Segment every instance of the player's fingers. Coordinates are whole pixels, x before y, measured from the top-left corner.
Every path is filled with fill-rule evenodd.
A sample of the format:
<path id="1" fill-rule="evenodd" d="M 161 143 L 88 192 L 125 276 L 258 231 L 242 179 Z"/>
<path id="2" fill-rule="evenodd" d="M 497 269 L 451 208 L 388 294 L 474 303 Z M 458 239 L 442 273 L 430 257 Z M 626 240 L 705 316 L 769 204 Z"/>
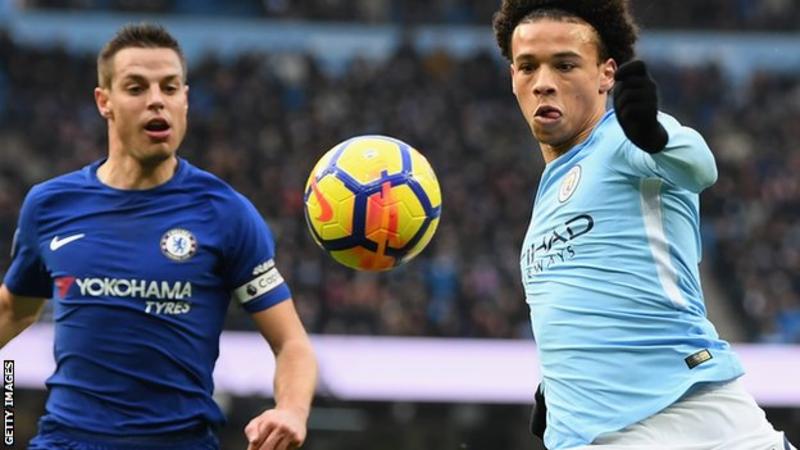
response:
<path id="1" fill-rule="evenodd" d="M 654 86 L 654 81 L 649 78 L 632 78 L 619 82 L 615 85 L 618 90 L 651 90 Z"/>
<path id="2" fill-rule="evenodd" d="M 248 445 L 247 450 L 259 450 L 263 444 L 264 440 L 263 438 L 259 438 L 249 439 L 248 437 Z"/>
<path id="3" fill-rule="evenodd" d="M 640 90 L 625 90 L 616 94 L 614 100 L 615 107 L 624 106 L 634 106 L 638 104 L 645 104 L 651 107 L 655 106 L 657 100 L 657 96 L 654 91 Z"/>
<path id="4" fill-rule="evenodd" d="M 259 445 L 258 445 L 254 442 L 248 440 L 248 443 L 247 450 L 257 450 L 259 449 Z"/>
<path id="5" fill-rule="evenodd" d="M 272 431 L 276 439 L 274 449 L 276 450 L 297 449 L 302 445 L 303 439 L 298 431 L 288 426 L 283 426 L 279 425 Z"/>
<path id="6" fill-rule="evenodd" d="M 276 427 L 271 430 L 269 434 L 258 449 L 259 450 L 275 450 L 279 447 L 276 446 L 284 439 L 285 435 L 281 427 Z"/>
<path id="7" fill-rule="evenodd" d="M 614 99 L 615 106 L 619 106 L 632 104 L 645 103 L 654 107 L 657 103 L 658 96 L 655 88 L 653 87 L 646 88 L 642 87 L 638 88 L 630 88 L 626 86 L 625 89 L 616 90 L 614 94 Z"/>
<path id="8" fill-rule="evenodd" d="M 647 68 L 645 63 L 641 60 L 632 60 L 620 66 L 615 73 L 615 80 L 619 81 L 623 80 L 628 77 L 633 76 L 643 76 L 647 75 Z"/>
<path id="9" fill-rule="evenodd" d="M 280 439 L 276 444 L 274 450 L 288 450 L 290 447 L 292 441 L 289 435 L 286 435 Z"/>
<path id="10" fill-rule="evenodd" d="M 256 419 L 252 419 L 245 427 L 243 431 L 249 442 L 250 441 L 255 440 L 258 434 L 259 421 Z"/>
<path id="11" fill-rule="evenodd" d="M 258 446 L 256 444 L 258 430 L 257 432 L 257 424 L 252 421 L 244 428 L 244 433 L 248 442 L 247 450 L 258 450 Z"/>
<path id="12" fill-rule="evenodd" d="M 258 450 L 262 445 L 272 430 L 273 425 L 271 422 L 264 420 L 258 420 L 258 418 L 250 422 L 245 430 L 246 437 L 248 438 L 249 445 L 248 450 Z"/>
<path id="13" fill-rule="evenodd" d="M 287 445 L 286 449 L 290 450 L 294 450 L 299 448 L 303 444 L 303 440 L 299 434 L 293 431 L 289 431 L 287 435 Z"/>

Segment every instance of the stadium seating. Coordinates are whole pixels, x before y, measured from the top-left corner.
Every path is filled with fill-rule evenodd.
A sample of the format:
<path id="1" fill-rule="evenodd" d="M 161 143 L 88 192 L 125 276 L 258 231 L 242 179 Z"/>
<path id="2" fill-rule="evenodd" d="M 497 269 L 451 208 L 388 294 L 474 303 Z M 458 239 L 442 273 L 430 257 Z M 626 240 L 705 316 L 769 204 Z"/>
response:
<path id="1" fill-rule="evenodd" d="M 136 12 L 239 17 L 264 17 L 281 19 L 370 23 L 424 24 L 488 24 L 498 3 L 481 0 L 458 1 L 446 0 L 365 0 L 357 1 L 335 0 L 243 0 L 220 2 L 204 0 L 28 0 L 24 3 L 28 9 Z M 735 31 L 748 30 L 798 30 L 800 26 L 800 4 L 790 0 L 695 0 L 688 2 L 681 0 L 632 0 L 633 10 L 643 27 L 650 29 L 695 29 Z"/>
<path id="2" fill-rule="evenodd" d="M 324 73 L 311 56 L 281 57 L 251 53 L 229 60 L 208 55 L 190 68 L 191 101 L 190 130 L 180 154 L 226 179 L 252 199 L 278 236 L 278 263 L 292 286 L 303 319 L 313 333 L 509 338 L 530 336 L 528 314 L 520 286 L 517 254 L 531 211 L 531 196 L 543 164 L 508 89 L 507 69 L 488 53 L 461 59 L 441 51 L 422 55 L 404 46 L 384 63 L 355 58 L 342 75 Z M 714 65 L 690 68 L 661 65 L 654 69 L 664 95 L 663 108 L 703 133 L 717 156 L 720 181 L 702 196 L 705 254 L 741 316 L 750 341 L 800 342 L 800 213 L 800 188 L 795 175 L 800 165 L 798 122 L 800 118 L 800 85 L 794 78 L 765 72 L 755 74 L 745 87 L 734 91 L 724 72 Z M 313 161 L 329 147 L 347 137 L 364 133 L 383 133 L 403 138 L 426 153 L 440 176 L 445 202 L 441 227 L 430 247 L 414 263 L 386 275 L 355 273 L 336 265 L 315 247 L 303 224 L 301 189 Z M 12 235 L 18 208 L 28 185 L 76 168 L 104 155 L 104 127 L 92 101 L 94 55 L 77 56 L 58 49 L 45 50 L 21 46 L 6 37 L 0 41 L 0 232 Z M 250 329 L 249 318 L 235 306 L 226 325 L 229 329 Z M 10 241 L 6 238 L 0 250 L 6 256 Z"/>

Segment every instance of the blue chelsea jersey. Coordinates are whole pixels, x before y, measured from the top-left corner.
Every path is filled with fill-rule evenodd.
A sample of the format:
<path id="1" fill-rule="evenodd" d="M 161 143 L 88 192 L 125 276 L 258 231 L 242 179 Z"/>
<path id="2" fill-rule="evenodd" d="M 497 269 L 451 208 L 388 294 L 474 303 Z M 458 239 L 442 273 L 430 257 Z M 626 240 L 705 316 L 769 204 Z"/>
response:
<path id="1" fill-rule="evenodd" d="M 219 339 L 230 298 L 234 298 L 248 312 L 258 312 L 291 297 L 289 290 L 274 265 L 274 244 L 271 232 L 251 203 L 219 179 L 179 158 L 176 172 L 166 184 L 147 190 L 117 190 L 99 182 L 95 173 L 102 161 L 32 187 L 21 209 L 12 262 L 4 282 L 15 295 L 53 299 L 56 371 L 47 381 L 49 392 L 44 419 L 81 431 L 119 436 L 173 432 L 223 424 L 223 415 L 213 400 L 212 371 L 218 355 Z"/>
<path id="2" fill-rule="evenodd" d="M 667 149 L 653 156 L 635 147 L 625 136 L 612 110 L 607 112 L 587 140 L 547 164 L 541 178 L 531 221 L 521 252 L 522 279 L 541 360 L 548 414 L 545 442 L 548 449 L 557 450 L 589 444 L 600 434 L 615 431 L 654 414 L 676 401 L 696 383 L 729 380 L 742 375 L 743 369 L 727 343 L 720 339 L 706 315 L 698 268 L 701 256 L 698 193 L 717 179 L 713 156 L 701 136 L 664 113 L 658 116 L 670 136 Z"/>

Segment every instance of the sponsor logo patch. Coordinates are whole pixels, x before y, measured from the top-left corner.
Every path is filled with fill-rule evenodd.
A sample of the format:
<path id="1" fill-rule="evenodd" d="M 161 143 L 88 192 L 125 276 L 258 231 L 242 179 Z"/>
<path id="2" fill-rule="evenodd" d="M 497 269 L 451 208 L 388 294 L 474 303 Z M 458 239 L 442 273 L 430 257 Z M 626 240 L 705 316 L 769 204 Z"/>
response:
<path id="1" fill-rule="evenodd" d="M 273 267 L 265 273 L 235 289 L 233 295 L 242 305 L 268 292 L 282 284 L 284 280 L 276 268 Z"/>
<path id="2" fill-rule="evenodd" d="M 689 369 L 692 369 L 697 366 L 712 359 L 713 357 L 708 349 L 704 349 L 685 358 L 685 361 Z"/>
<path id="3" fill-rule="evenodd" d="M 92 296 L 96 297 L 103 296 L 124 298 L 126 297 L 147 299 L 170 300 L 180 300 L 192 298 L 192 284 L 188 282 L 174 281 L 175 282 L 137 279 L 99 278 L 85 278 L 61 277 L 57 283 L 57 287 L 63 299 L 74 281 L 77 285 L 81 296 Z"/>

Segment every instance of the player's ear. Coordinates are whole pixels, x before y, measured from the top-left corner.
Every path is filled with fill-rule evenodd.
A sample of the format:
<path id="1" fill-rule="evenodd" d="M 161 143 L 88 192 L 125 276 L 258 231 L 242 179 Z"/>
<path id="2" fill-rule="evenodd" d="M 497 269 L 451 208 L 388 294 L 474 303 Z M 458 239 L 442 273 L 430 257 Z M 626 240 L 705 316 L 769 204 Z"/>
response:
<path id="1" fill-rule="evenodd" d="M 614 75 L 617 69 L 617 64 L 615 60 L 609 57 L 605 62 L 601 62 L 599 68 L 600 77 L 599 82 L 599 93 L 602 94 L 608 93 L 614 87 Z"/>
<path id="2" fill-rule="evenodd" d="M 515 95 L 517 94 L 514 82 L 515 68 L 513 64 L 513 63 L 509 65 L 510 73 L 511 85 L 512 89 L 512 93 Z"/>
<path id="3" fill-rule="evenodd" d="M 96 105 L 101 116 L 106 119 L 110 119 L 113 114 L 111 108 L 111 103 L 108 91 L 104 88 L 96 87 L 94 91 L 94 94 Z"/>

